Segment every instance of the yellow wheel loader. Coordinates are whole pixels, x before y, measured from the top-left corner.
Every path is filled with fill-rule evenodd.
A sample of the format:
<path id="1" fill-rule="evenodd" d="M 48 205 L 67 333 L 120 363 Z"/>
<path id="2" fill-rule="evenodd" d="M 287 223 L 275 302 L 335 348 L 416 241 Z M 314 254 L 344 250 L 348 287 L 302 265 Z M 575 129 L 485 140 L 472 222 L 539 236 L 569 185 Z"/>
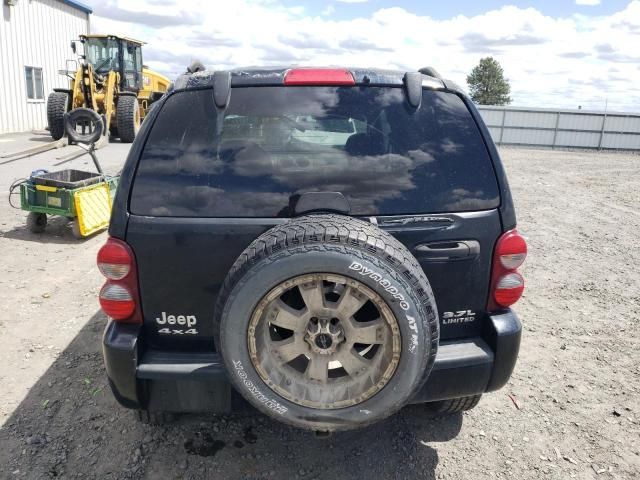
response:
<path id="1" fill-rule="evenodd" d="M 77 109 L 84 108 L 97 112 L 103 122 L 102 131 L 114 137 L 119 137 L 122 142 L 129 143 L 133 141 L 151 104 L 162 96 L 170 84 L 169 79 L 143 66 L 141 48 L 144 42 L 112 35 L 82 35 L 80 41 L 84 47 L 76 73 L 65 71 L 71 79 L 69 89 L 56 89 L 48 96 L 47 109 L 48 124 L 52 138 L 57 141 L 65 135 L 65 119 L 69 113 Z M 71 42 L 71 48 L 76 54 L 76 42 Z M 85 120 L 87 124 L 95 120 L 95 116 Z M 91 126 L 80 123 L 82 130 Z"/>

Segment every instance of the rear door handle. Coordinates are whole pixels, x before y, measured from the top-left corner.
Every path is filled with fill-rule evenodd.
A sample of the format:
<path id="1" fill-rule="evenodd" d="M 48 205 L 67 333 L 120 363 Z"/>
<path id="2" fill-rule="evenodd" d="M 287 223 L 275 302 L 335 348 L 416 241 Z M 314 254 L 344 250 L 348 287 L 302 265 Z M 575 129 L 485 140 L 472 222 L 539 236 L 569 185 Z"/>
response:
<path id="1" fill-rule="evenodd" d="M 480 245 L 478 241 L 474 240 L 463 240 L 461 241 L 444 241 L 424 243 L 419 244 L 414 247 L 414 251 L 418 257 L 428 261 L 447 261 L 470 260 L 477 257 L 480 252 Z"/>

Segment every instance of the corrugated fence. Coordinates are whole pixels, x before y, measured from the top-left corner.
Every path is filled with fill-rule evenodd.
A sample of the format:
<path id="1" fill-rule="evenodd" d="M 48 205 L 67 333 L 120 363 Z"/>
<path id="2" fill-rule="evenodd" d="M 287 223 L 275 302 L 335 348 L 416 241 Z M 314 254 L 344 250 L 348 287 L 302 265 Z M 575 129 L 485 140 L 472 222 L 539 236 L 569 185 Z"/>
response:
<path id="1" fill-rule="evenodd" d="M 488 106 L 478 106 L 495 142 L 499 145 L 514 145 L 569 148 L 640 150 L 640 113 L 605 112 L 601 111 L 569 110 Z"/>

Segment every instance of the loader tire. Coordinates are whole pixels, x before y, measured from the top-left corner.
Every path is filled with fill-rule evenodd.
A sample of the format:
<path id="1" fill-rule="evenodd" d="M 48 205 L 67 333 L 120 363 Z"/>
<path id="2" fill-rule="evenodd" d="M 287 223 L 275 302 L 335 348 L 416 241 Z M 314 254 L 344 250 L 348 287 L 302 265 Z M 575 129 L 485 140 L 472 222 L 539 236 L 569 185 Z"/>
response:
<path id="1" fill-rule="evenodd" d="M 137 98 L 135 96 L 127 95 L 125 96 L 119 96 L 117 103 L 117 111 L 116 116 L 117 122 L 117 131 L 120 137 L 121 142 L 126 143 L 132 143 L 140 128 L 141 120 L 139 106 Z"/>
<path id="2" fill-rule="evenodd" d="M 65 131 L 64 120 L 64 116 L 67 110 L 67 105 L 69 96 L 65 93 L 61 92 L 52 92 L 49 96 L 47 102 L 47 117 L 50 134 L 54 140 L 60 140 L 64 135 Z"/>

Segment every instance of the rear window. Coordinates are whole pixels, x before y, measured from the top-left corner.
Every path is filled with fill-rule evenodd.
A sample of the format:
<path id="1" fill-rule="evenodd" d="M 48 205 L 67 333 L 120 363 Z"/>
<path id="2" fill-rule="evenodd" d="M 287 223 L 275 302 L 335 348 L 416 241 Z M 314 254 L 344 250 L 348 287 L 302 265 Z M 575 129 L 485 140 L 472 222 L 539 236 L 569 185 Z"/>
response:
<path id="1" fill-rule="evenodd" d="M 424 90 L 422 105 L 416 110 L 409 107 L 402 88 L 364 87 L 252 87 L 233 89 L 226 111 L 215 111 L 212 90 L 178 92 L 167 99 L 151 131 L 140 160 L 133 186 L 130 209 L 133 214 L 157 216 L 238 217 L 289 217 L 299 195 L 311 191 L 340 192 L 350 201 L 352 215 L 377 215 L 448 212 L 490 209 L 499 206 L 498 188 L 490 159 L 478 129 L 462 100 L 454 94 Z"/>

